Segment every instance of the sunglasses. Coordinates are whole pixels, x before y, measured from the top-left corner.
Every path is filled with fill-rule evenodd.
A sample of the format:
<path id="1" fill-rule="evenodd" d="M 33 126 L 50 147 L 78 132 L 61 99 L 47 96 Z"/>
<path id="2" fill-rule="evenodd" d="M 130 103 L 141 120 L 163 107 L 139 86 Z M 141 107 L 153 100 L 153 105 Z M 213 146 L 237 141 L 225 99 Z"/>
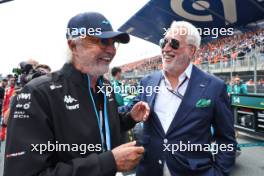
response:
<path id="1" fill-rule="evenodd" d="M 88 43 L 98 45 L 102 48 L 105 48 L 111 46 L 117 49 L 119 45 L 119 42 L 117 40 L 110 38 L 108 38 L 102 39 L 88 36 L 86 37 L 85 38 L 85 39 Z"/>
<path id="2" fill-rule="evenodd" d="M 169 42 L 170 47 L 176 50 L 180 47 L 180 42 L 179 41 L 175 39 L 171 39 L 169 40 L 165 38 L 162 38 L 161 40 L 160 38 L 159 45 L 161 48 L 162 49 L 165 47 L 168 42 Z"/>

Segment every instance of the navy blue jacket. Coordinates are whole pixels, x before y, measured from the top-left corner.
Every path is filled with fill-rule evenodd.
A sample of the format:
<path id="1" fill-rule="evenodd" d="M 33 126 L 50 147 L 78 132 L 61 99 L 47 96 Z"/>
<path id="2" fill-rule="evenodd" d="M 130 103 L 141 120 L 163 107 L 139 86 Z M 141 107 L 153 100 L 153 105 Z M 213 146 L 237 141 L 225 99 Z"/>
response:
<path id="1" fill-rule="evenodd" d="M 144 101 L 148 103 L 151 109 L 150 118 L 144 124 L 143 136 L 140 141 L 145 148 L 145 153 L 143 158 L 137 168 L 137 176 L 162 176 L 163 172 L 164 162 L 166 162 L 172 176 L 215 176 L 228 175 L 235 161 L 235 149 L 237 144 L 235 138 L 233 115 L 228 97 L 226 91 L 226 87 L 223 81 L 198 69 L 194 65 L 192 72 L 186 91 L 179 108 L 166 134 L 163 129 L 159 119 L 157 115 L 154 111 L 154 106 L 157 93 L 153 92 L 151 96 L 147 96 L 147 93 L 142 93 L 137 97 L 136 101 Z M 218 150 L 218 153 L 213 156 L 211 152 L 207 150 L 199 151 L 168 151 L 173 145 L 178 144 L 182 141 L 183 143 L 198 144 L 208 146 L 214 139 L 219 146 L 222 144 L 229 144 L 228 148 L 223 147 L 225 151 Z M 141 84 L 144 88 L 148 86 L 159 86 L 163 74 L 159 71 L 142 79 Z M 197 105 L 198 101 L 203 99 L 212 101 L 209 105 L 204 107 Z M 211 133 L 211 125 L 214 129 L 214 134 Z M 167 148 L 164 146 L 171 146 Z"/>

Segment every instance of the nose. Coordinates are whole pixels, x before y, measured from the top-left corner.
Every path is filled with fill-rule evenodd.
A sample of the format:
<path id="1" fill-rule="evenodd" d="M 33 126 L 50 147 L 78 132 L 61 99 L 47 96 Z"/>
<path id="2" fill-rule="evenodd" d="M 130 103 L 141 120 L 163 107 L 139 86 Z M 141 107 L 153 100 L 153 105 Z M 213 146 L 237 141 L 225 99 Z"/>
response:
<path id="1" fill-rule="evenodd" d="M 162 50 L 162 52 L 168 52 L 172 50 L 171 45 L 170 47 L 169 42 L 167 42 Z"/>
<path id="2" fill-rule="evenodd" d="M 116 49 L 114 45 L 108 45 L 110 46 L 106 46 L 105 51 L 110 54 L 113 55 L 117 54 L 116 53 Z"/>

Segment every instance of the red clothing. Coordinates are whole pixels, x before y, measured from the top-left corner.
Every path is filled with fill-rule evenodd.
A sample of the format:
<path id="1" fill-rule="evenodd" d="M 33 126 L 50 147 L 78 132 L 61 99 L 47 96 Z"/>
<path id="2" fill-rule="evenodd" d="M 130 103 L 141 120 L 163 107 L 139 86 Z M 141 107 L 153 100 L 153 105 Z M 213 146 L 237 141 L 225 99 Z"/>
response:
<path id="1" fill-rule="evenodd" d="M 15 88 L 13 85 L 12 87 L 6 88 L 5 93 L 5 95 L 3 103 L 2 115 L 4 115 L 9 108 L 10 102 L 10 100 L 13 95 Z"/>
<path id="2" fill-rule="evenodd" d="M 15 88 L 14 86 L 10 87 L 5 90 L 5 95 L 3 103 L 2 116 L 3 118 L 4 116 L 4 114 L 8 111 L 10 103 L 11 97 L 13 96 Z M 3 141 L 5 140 L 6 134 L 6 126 L 2 126 L 1 132 L 0 135 L 0 140 Z"/>

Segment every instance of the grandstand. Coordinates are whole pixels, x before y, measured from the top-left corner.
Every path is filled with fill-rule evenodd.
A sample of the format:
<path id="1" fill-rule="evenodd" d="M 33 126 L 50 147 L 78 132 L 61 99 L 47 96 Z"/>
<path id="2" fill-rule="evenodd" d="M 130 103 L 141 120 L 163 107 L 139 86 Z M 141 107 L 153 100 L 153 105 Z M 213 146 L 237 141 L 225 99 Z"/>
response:
<path id="1" fill-rule="evenodd" d="M 160 55 L 152 57 L 148 58 L 147 58 L 134 62 L 126 64 L 121 66 L 122 70 L 124 73 L 125 78 L 141 78 L 148 74 L 152 73 L 154 71 L 158 70 L 162 68 L 162 62 L 161 57 Z"/>
<path id="2" fill-rule="evenodd" d="M 219 77 L 228 82 L 235 76 L 239 76 L 246 84 L 249 80 L 253 80 L 253 84 L 248 84 L 248 91 L 251 93 L 264 93 L 264 85 L 263 81 L 264 75 L 264 28 L 260 28 L 252 30 L 245 32 L 239 32 L 231 36 L 220 38 L 210 42 L 202 44 L 200 48 L 197 52 L 195 57 L 193 60 L 193 64 L 205 71 L 213 74 Z M 125 79 L 140 79 L 146 75 L 158 70 L 162 68 L 162 63 L 160 55 L 149 58 L 145 58 L 141 60 L 120 66 L 124 72 Z"/>

